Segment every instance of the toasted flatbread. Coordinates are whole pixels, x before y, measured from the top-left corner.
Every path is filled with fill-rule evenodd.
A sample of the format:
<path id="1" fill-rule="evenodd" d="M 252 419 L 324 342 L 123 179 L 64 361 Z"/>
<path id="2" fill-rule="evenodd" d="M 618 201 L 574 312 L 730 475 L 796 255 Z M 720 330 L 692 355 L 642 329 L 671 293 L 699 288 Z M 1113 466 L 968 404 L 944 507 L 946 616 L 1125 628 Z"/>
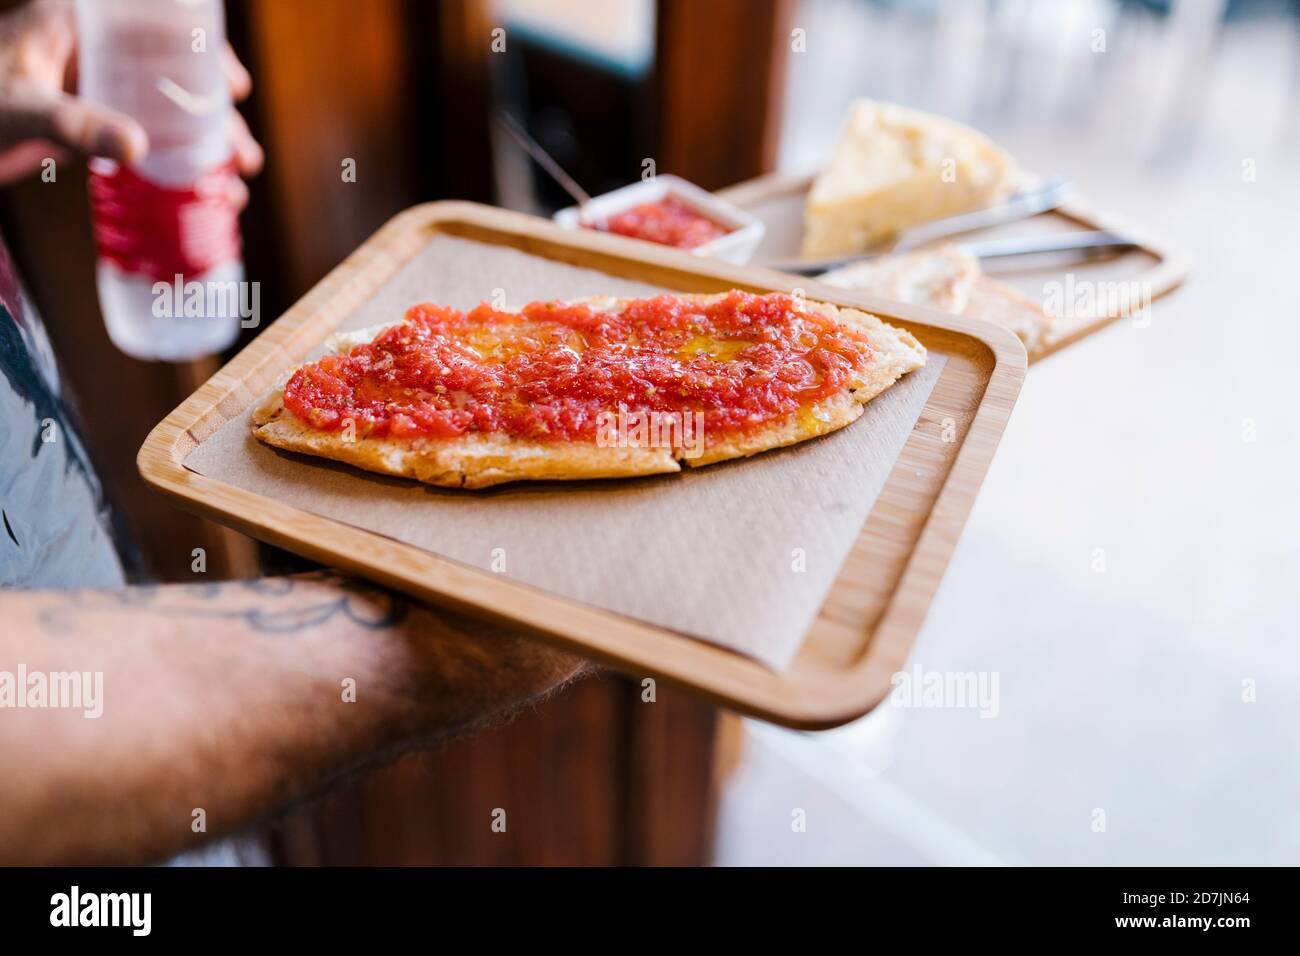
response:
<path id="1" fill-rule="evenodd" d="M 859 289 L 908 303 L 924 305 L 948 312 L 990 321 L 1009 329 L 1021 339 L 1030 358 L 1037 357 L 1045 347 L 1052 321 L 1051 317 L 1041 306 L 1014 288 L 983 273 L 976 259 L 952 244 L 943 244 L 913 252 L 870 259 L 824 274 L 819 281 L 843 288 Z"/>
<path id="2" fill-rule="evenodd" d="M 946 244 L 937 248 L 864 260 L 822 275 L 820 281 L 838 287 L 861 289 L 903 302 L 924 305 L 960 315 L 967 306 L 974 286 L 982 275 L 977 260 L 954 245 Z"/>
<path id="3" fill-rule="evenodd" d="M 594 442 L 528 440 L 501 433 L 470 433 L 452 438 L 393 438 L 359 437 L 347 442 L 339 433 L 314 429 L 300 420 L 285 406 L 283 388 L 293 369 L 254 412 L 252 433 L 263 442 L 283 449 L 335 459 L 372 472 L 410 478 L 438 486 L 474 489 L 519 480 L 565 480 L 643 476 L 681 471 L 682 465 L 701 466 L 800 442 L 842 428 L 860 416 L 866 403 L 909 372 L 924 365 L 925 350 L 910 333 L 889 326 L 873 315 L 822 303 L 803 302 L 804 307 L 865 332 L 873 353 L 871 362 L 843 390 L 786 417 L 749 431 L 730 434 L 704 446 L 703 453 L 692 457 L 676 447 L 603 446 Z M 333 337 L 326 347 L 342 353 L 384 331 L 380 328 Z M 630 300 L 599 297 L 580 301 L 594 309 L 620 310 Z M 703 304 L 723 297 L 719 296 L 680 296 Z"/>
<path id="4" fill-rule="evenodd" d="M 1053 320 L 1043 307 L 1010 285 L 981 273 L 972 287 L 970 296 L 961 314 L 993 322 L 1011 330 L 1021 339 L 1031 360 L 1038 357 L 1044 349 Z"/>

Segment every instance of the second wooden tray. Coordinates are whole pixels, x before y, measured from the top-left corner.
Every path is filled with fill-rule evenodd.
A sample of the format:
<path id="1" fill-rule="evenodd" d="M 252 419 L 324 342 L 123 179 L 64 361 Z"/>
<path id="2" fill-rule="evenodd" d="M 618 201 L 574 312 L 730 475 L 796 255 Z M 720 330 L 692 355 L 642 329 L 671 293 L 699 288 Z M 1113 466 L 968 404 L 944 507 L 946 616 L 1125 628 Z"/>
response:
<path id="1" fill-rule="evenodd" d="M 1011 269 L 987 268 L 988 273 L 1017 287 L 1034 299 L 1042 298 L 1044 281 L 1060 283 L 1063 296 L 1068 289 L 1090 284 L 1093 289 L 1119 288 L 1113 299 L 1132 302 L 1134 295 L 1148 303 L 1176 289 L 1188 273 L 1188 259 L 1146 228 L 1116 214 L 1099 209 L 1084 200 L 1075 199 L 1055 211 L 995 229 L 959 236 L 952 241 L 1083 230 L 1111 230 L 1131 238 L 1140 247 L 1120 255 L 1072 264 L 1067 271 L 1058 265 Z M 755 215 L 766 225 L 766 235 L 753 260 L 757 263 L 797 260 L 803 233 L 803 207 L 814 176 L 775 174 L 757 178 L 719 191 L 715 195 Z M 1053 322 L 1052 330 L 1031 361 L 1037 361 L 1101 329 L 1124 316 L 1124 310 L 1105 305 L 1100 308 L 1074 310 Z M 1095 300 L 1104 302 L 1108 296 L 1094 296 Z"/>

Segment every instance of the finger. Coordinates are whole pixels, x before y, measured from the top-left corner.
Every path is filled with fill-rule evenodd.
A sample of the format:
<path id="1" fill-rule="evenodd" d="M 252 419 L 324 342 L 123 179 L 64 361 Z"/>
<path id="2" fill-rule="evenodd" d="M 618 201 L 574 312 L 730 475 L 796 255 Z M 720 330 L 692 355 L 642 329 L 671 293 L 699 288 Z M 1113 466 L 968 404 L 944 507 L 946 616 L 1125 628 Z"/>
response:
<path id="1" fill-rule="evenodd" d="M 221 58 L 222 68 L 228 82 L 233 98 L 237 101 L 242 101 L 250 94 L 252 86 L 252 77 L 239 59 L 228 42 L 221 51 Z"/>
<path id="2" fill-rule="evenodd" d="M 62 96 L 52 114 L 52 140 L 89 155 L 104 157 L 126 164 L 136 163 L 145 156 L 149 148 L 148 136 L 143 127 L 133 118 L 105 106 L 72 97 Z"/>
<path id="3" fill-rule="evenodd" d="M 231 175 L 225 187 L 227 201 L 237 209 L 242 211 L 248 204 L 250 196 L 249 189 L 241 178 Z"/>
<path id="4" fill-rule="evenodd" d="M 233 109 L 231 115 L 231 139 L 237 167 L 242 176 L 254 176 L 262 169 L 265 157 L 262 148 L 253 136 L 243 116 Z"/>
<path id="5" fill-rule="evenodd" d="M 148 151 L 148 136 L 141 125 L 130 117 L 104 106 L 60 93 L 52 95 L 12 97 L 0 103 L 0 143 L 14 143 L 33 138 L 47 139 L 84 154 L 103 157 L 124 163 L 138 162 Z"/>

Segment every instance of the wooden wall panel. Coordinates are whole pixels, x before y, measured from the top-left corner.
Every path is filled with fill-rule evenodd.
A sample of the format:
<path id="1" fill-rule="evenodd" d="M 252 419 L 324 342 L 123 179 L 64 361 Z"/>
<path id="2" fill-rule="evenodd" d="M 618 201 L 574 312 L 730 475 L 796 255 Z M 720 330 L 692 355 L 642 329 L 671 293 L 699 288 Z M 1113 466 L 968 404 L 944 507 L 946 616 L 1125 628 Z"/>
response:
<path id="1" fill-rule="evenodd" d="M 776 158 L 786 60 L 790 50 L 792 0 L 659 0 L 656 76 L 658 138 L 657 157 L 659 171 L 680 175 L 707 189 L 719 189 L 772 170 Z"/>
<path id="2" fill-rule="evenodd" d="M 451 743 L 428 753 L 410 754 L 388 768 L 364 775 L 285 817 L 275 832 L 281 858 L 298 864 L 465 865 L 613 865 L 625 862 L 622 716 L 625 682 L 606 677 L 578 683 L 558 697 L 504 725 Z M 496 809 L 505 810 L 506 832 L 494 832 L 490 824 Z"/>
<path id="3" fill-rule="evenodd" d="M 413 152 L 408 113 L 410 104 L 406 4 L 398 0 L 314 0 L 310 3 L 242 1 L 228 6 L 232 37 L 242 42 L 255 83 L 256 129 L 268 157 L 260 182 L 265 226 L 275 235 L 280 252 L 274 271 L 250 276 L 282 290 L 292 302 L 386 220 L 410 203 L 412 170 L 419 159 Z M 343 162 L 355 162 L 356 182 L 344 182 Z"/>

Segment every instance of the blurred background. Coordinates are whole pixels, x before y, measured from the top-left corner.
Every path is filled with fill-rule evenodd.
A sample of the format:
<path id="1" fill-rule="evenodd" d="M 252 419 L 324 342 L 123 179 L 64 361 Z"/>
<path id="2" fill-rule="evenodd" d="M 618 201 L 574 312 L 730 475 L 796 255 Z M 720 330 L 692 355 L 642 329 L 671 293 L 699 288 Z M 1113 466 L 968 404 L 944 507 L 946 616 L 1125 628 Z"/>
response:
<path id="1" fill-rule="evenodd" d="M 1300 444 L 1294 410 L 1300 296 L 1291 277 L 1300 247 L 1293 224 L 1300 209 L 1300 3 L 1265 0 L 504 0 L 226 0 L 230 37 L 256 82 L 244 111 L 268 155 L 243 220 L 248 278 L 260 282 L 264 316 L 277 316 L 393 214 L 419 201 L 459 197 L 547 215 L 570 201 L 489 120 L 507 107 L 592 195 L 637 180 L 645 162 L 714 190 L 772 171 L 811 172 L 825 160 L 849 100 L 862 95 L 943 113 L 982 128 L 1035 173 L 1071 177 L 1090 200 L 1175 241 L 1196 260 L 1186 287 L 1155 304 L 1149 328 L 1122 321 L 1035 366 L 913 656 L 912 666 L 999 674 L 999 716 L 888 705 L 841 731 L 807 736 L 741 720 L 667 688 L 648 707 L 632 682 L 613 676 L 583 684 L 509 725 L 361 778 L 257 835 L 252 859 L 297 863 L 722 863 L 1295 863 L 1300 855 L 1300 658 L 1294 653 Z M 245 577 L 284 562 L 245 538 L 174 511 L 139 482 L 133 460 L 145 433 L 219 364 L 141 364 L 112 351 L 97 310 L 84 175 L 21 185 L 0 196 L 0 222 L 64 364 L 100 471 L 139 541 L 139 575 L 184 581 L 193 547 L 207 547 L 210 571 Z M 496 806 L 514 807 L 509 835 L 479 825 Z M 356 183 L 340 182 L 340 161 L 356 159 Z"/>

